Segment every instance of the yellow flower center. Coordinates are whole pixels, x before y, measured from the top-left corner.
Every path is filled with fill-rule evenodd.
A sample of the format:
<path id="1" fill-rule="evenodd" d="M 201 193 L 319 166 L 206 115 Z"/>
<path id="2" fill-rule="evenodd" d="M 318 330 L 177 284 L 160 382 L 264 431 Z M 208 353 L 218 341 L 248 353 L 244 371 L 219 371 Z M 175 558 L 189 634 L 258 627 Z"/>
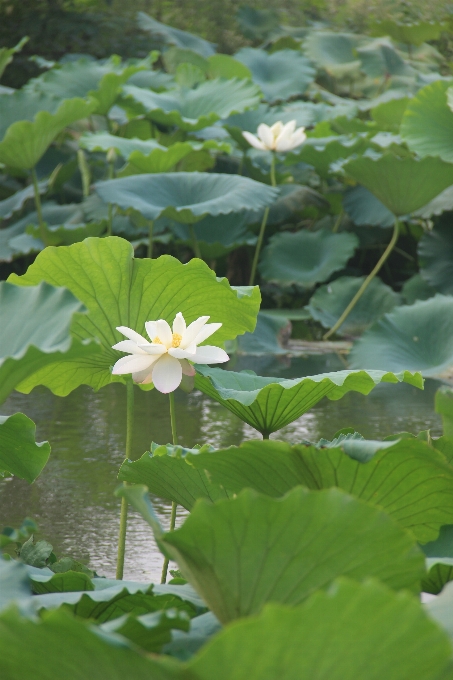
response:
<path id="1" fill-rule="evenodd" d="M 159 337 L 157 336 L 153 339 L 153 343 L 156 344 L 163 344 Z"/>
<path id="2" fill-rule="evenodd" d="M 177 333 L 173 333 L 172 340 L 172 347 L 175 348 L 179 347 L 182 339 L 182 337 L 181 335 Z"/>

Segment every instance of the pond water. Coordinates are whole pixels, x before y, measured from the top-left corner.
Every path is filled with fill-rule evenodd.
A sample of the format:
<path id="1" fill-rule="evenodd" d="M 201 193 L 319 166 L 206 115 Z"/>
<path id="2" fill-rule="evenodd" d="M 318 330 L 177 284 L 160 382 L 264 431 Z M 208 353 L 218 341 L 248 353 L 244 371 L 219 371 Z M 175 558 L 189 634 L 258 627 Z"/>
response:
<path id="1" fill-rule="evenodd" d="M 112 495 L 118 484 L 116 476 L 124 457 L 125 437 L 125 390 L 122 385 L 112 385 L 96 393 L 84 386 L 65 398 L 56 397 L 44 388 L 38 388 L 29 395 L 14 393 L 0 409 L 1 413 L 7 415 L 20 411 L 32 418 L 37 424 L 37 441 L 49 440 L 52 447 L 51 459 L 38 480 L 32 486 L 19 479 L 0 480 L 0 526 L 19 526 L 25 516 L 33 518 L 39 526 L 39 536 L 51 542 L 57 555 L 69 555 L 88 564 L 100 574 L 113 578 L 115 571 L 117 538 L 119 523 L 119 500 Z M 351 392 L 339 401 L 322 400 L 315 408 L 273 436 L 294 443 L 304 439 L 316 441 L 321 437 L 329 438 L 342 427 L 351 426 L 368 438 L 381 439 L 389 434 L 404 431 L 417 432 L 431 427 L 434 436 L 442 435 L 440 418 L 434 411 L 434 396 L 439 383 L 428 379 L 423 392 L 407 385 L 380 385 L 368 397 Z M 217 448 L 238 444 L 243 440 L 261 437 L 258 433 L 221 406 L 198 392 L 186 394 L 178 390 L 175 396 L 179 442 L 185 446 L 208 442 Z M 133 458 L 138 458 L 149 448 L 150 442 L 167 443 L 171 438 L 167 396 L 153 391 L 145 393 L 135 389 L 135 424 L 133 442 Z M 334 354 L 301 358 L 275 357 L 236 357 L 228 367 L 235 370 L 254 369 L 258 374 L 291 378 L 344 369 L 343 359 Z M 159 581 L 162 561 L 149 528 L 137 514 L 131 511 L 129 519 L 124 577 L 129 580 Z M 164 527 L 169 525 L 169 505 L 156 498 L 156 509 Z M 179 507 L 178 518 L 181 522 L 186 512 Z"/>

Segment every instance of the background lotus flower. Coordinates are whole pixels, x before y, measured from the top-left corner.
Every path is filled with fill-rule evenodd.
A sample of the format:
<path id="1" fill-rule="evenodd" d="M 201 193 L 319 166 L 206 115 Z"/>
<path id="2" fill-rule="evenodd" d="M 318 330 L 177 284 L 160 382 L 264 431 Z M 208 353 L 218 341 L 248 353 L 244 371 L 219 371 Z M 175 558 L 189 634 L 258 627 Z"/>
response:
<path id="1" fill-rule="evenodd" d="M 284 124 L 280 121 L 271 126 L 261 123 L 258 127 L 256 136 L 249 132 L 242 132 L 244 138 L 248 141 L 250 145 L 257 149 L 282 152 L 292 150 L 303 143 L 306 139 L 305 128 L 303 127 L 296 129 L 296 119 Z"/>
<path id="2" fill-rule="evenodd" d="M 135 382 L 145 384 L 153 382 L 156 389 L 163 393 L 173 392 L 181 383 L 183 373 L 190 376 L 195 375 L 195 370 L 189 361 L 204 364 L 224 363 L 230 359 L 223 349 L 208 345 L 197 347 L 222 326 L 221 322 L 208 324 L 209 316 L 201 316 L 187 327 L 182 313 L 179 312 L 174 319 L 173 330 L 165 320 L 149 321 L 144 324 L 151 342 L 132 329 L 124 326 L 116 327 L 127 339 L 114 345 L 113 349 L 129 353 L 116 362 L 112 372 L 116 375 L 131 374 Z"/>

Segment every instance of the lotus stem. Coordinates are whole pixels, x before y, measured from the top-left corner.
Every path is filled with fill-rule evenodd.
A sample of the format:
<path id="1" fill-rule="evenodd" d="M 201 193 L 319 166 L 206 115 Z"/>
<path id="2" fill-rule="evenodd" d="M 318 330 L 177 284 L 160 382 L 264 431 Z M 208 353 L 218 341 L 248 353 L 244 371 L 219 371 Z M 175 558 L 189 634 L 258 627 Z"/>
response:
<path id="1" fill-rule="evenodd" d="M 153 250 L 153 231 L 154 221 L 149 219 L 148 243 L 147 254 L 147 258 L 152 258 Z"/>
<path id="2" fill-rule="evenodd" d="M 365 291 L 371 282 L 378 273 L 386 261 L 393 249 L 397 241 L 399 233 L 399 222 L 396 217 L 394 225 L 394 229 L 392 237 L 387 247 L 379 260 L 341 315 L 332 328 L 323 336 L 323 340 L 326 340 L 339 329 Z"/>
<path id="3" fill-rule="evenodd" d="M 175 407 L 174 392 L 169 393 L 170 414 L 172 435 L 172 439 L 173 445 L 177 445 L 176 419 L 175 412 Z M 175 528 L 177 508 L 177 504 L 173 500 L 171 508 L 170 527 L 170 531 L 173 531 Z M 169 559 L 165 558 L 162 571 L 161 580 L 161 584 L 165 584 L 166 582 L 169 563 Z"/>
<path id="4" fill-rule="evenodd" d="M 190 224 L 189 227 L 190 234 L 192 242 L 192 246 L 194 253 L 196 257 L 202 260 L 202 256 L 200 248 L 196 235 L 195 230 L 193 224 Z"/>
<path id="5" fill-rule="evenodd" d="M 121 502 L 120 525 L 118 543 L 118 552 L 116 573 L 116 577 L 119 581 L 123 578 L 126 540 L 127 526 L 128 504 L 127 500 L 123 497 Z M 127 460 L 131 457 L 134 410 L 134 389 L 132 380 L 129 380 L 126 385 L 126 438 L 126 443 L 125 456 Z M 124 481 L 123 486 L 127 485 Z"/>
<path id="6" fill-rule="evenodd" d="M 113 205 L 109 203 L 108 206 L 108 210 L 107 231 L 107 235 L 110 236 L 112 235 L 113 223 Z"/>
<path id="7" fill-rule="evenodd" d="M 332 233 L 337 233 L 339 228 L 340 227 L 343 216 L 343 211 L 340 211 L 340 212 L 334 225 L 332 229 Z"/>
<path id="8" fill-rule="evenodd" d="M 42 240 L 45 246 L 47 245 L 47 237 L 43 218 L 41 200 L 39 191 L 38 180 L 35 168 L 32 168 L 31 173 L 34 191 L 35 205 L 37 214 L 41 240 Z"/>
<path id="9" fill-rule="evenodd" d="M 249 285 L 253 286 L 254 284 L 259 257 L 263 241 L 268 218 L 269 214 L 269 207 L 267 207 L 264 212 L 257 243 L 252 264 L 251 272 L 250 276 Z M 275 167 L 275 155 L 273 151 L 272 154 L 271 166 L 270 170 L 271 184 L 274 188 L 276 186 Z"/>

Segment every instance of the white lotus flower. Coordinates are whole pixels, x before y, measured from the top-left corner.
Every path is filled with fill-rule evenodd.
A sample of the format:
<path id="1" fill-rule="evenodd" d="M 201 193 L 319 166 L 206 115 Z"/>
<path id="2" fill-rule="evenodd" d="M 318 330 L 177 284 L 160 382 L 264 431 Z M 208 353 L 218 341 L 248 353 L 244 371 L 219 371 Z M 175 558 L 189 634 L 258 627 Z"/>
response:
<path id="1" fill-rule="evenodd" d="M 112 372 L 116 375 L 132 374 L 133 381 L 143 384 L 153 383 L 156 389 L 163 393 L 170 393 L 180 385 L 183 373 L 190 376 L 195 375 L 195 370 L 189 361 L 201 364 L 212 364 L 227 362 L 230 358 L 223 349 L 210 345 L 197 346 L 208 338 L 221 327 L 221 323 L 206 324 L 210 316 L 201 316 L 187 327 L 183 315 L 179 312 L 174 319 L 173 328 L 163 319 L 145 322 L 145 328 L 151 342 L 132 329 L 124 326 L 116 327 L 127 339 L 114 345 L 113 349 L 129 353 L 116 362 Z"/>
<path id="2" fill-rule="evenodd" d="M 281 152 L 292 150 L 301 145 L 306 139 L 305 128 L 303 127 L 296 129 L 296 119 L 284 124 L 280 121 L 271 126 L 261 123 L 258 127 L 256 136 L 249 132 L 242 132 L 244 138 L 248 141 L 250 145 L 257 149 Z"/>

